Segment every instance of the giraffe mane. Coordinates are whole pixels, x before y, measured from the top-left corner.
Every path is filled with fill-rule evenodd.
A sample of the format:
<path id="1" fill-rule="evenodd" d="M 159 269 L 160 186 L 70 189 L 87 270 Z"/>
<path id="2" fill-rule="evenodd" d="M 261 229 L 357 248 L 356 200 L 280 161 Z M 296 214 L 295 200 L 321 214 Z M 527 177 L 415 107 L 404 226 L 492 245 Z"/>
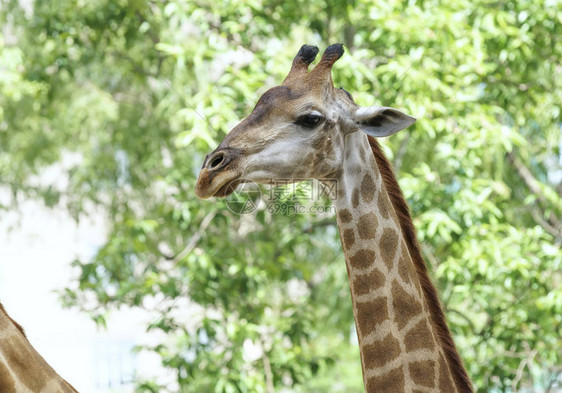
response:
<path id="1" fill-rule="evenodd" d="M 385 185 L 388 195 L 398 217 L 404 238 L 415 267 L 432 319 L 432 323 L 436 330 L 452 374 L 460 393 L 468 393 L 472 391 L 471 383 L 456 348 L 450 331 L 447 325 L 440 301 L 435 288 L 430 280 L 425 261 L 422 257 L 416 235 L 416 231 L 410 214 L 409 207 L 404 197 L 394 174 L 390 163 L 383 153 L 378 142 L 372 136 L 367 137 Z"/>
<path id="2" fill-rule="evenodd" d="M 26 339 L 27 337 L 23 328 L 23 327 L 10 317 L 8 313 L 6 311 L 2 303 L 0 301 L 0 313 L 3 313 L 11 322 L 21 333 Z"/>

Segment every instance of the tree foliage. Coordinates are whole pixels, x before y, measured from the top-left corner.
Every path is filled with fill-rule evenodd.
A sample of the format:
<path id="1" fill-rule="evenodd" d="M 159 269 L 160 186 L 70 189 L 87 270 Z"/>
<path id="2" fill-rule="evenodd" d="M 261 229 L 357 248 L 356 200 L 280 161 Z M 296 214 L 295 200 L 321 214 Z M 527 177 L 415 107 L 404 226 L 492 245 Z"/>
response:
<path id="1" fill-rule="evenodd" d="M 215 147 L 229 129 L 250 112 L 260 94 L 282 81 L 298 48 L 304 43 L 325 47 L 332 42 L 345 42 L 347 54 L 334 67 L 334 81 L 351 92 L 360 105 L 382 104 L 401 108 L 419 119 L 415 126 L 384 143 L 413 213 L 425 256 L 439 291 L 460 352 L 478 391 L 516 391 L 523 387 L 548 388 L 561 373 L 562 355 L 562 250 L 562 158 L 561 147 L 562 65 L 562 4 L 557 0 L 477 1 L 334 1 L 263 2 L 258 0 L 195 1 L 101 0 L 37 1 L 25 8 L 13 0 L 0 3 L 0 187 L 11 191 L 11 199 L 2 201 L 1 209 L 13 209 L 22 198 L 39 198 L 49 206 L 65 206 L 80 220 L 97 205 L 105 210 L 111 229 L 107 240 L 92 259 L 73 261 L 77 279 L 61 293 L 64 304 L 82 309 L 103 325 L 106 314 L 124 305 L 151 309 L 158 318 L 146 329 L 166 332 L 166 339 L 156 346 L 139 349 L 157 353 L 176 379 L 174 384 L 163 386 L 157 381 L 138 379 L 138 391 L 229 392 L 360 392 L 362 388 L 358 351 L 352 342 L 353 318 L 345 270 L 334 220 L 320 215 L 271 215 L 263 207 L 252 214 L 236 215 L 222 201 L 199 201 L 194 194 L 195 178 L 205 154 Z M 46 168 L 63 168 L 58 180 L 39 175 Z"/>

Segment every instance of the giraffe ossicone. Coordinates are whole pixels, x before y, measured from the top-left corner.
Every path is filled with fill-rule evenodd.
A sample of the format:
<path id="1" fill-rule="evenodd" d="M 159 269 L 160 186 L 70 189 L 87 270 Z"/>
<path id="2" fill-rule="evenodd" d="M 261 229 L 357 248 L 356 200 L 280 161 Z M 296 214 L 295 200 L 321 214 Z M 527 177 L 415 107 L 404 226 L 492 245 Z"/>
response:
<path id="1" fill-rule="evenodd" d="M 202 198 L 227 196 L 232 190 L 232 185 L 244 182 L 271 183 L 273 179 L 313 179 L 337 182 L 336 215 L 348 273 L 355 321 L 359 343 L 364 383 L 367 393 L 382 392 L 472 392 L 472 386 L 456 350 L 434 287 L 431 283 L 421 254 L 408 208 L 389 163 L 374 138 L 391 135 L 413 124 L 416 119 L 396 109 L 387 107 L 358 107 L 348 92 L 332 84 L 331 67 L 343 54 L 343 45 L 335 44 L 327 48 L 318 64 L 309 73 L 308 69 L 318 53 L 318 48 L 305 45 L 299 51 L 283 84 L 272 88 L 262 95 L 250 115 L 229 132 L 217 148 L 205 158 L 195 189 L 197 195 Z"/>

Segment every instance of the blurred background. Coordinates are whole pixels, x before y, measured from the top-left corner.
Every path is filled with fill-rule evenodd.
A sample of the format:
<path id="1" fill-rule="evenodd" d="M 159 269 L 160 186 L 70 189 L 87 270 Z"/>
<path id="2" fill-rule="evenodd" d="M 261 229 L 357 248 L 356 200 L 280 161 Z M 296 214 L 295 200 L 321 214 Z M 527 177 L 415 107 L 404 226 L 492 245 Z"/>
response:
<path id="1" fill-rule="evenodd" d="M 248 114 L 264 91 L 282 82 L 299 47 L 306 42 L 324 48 L 331 43 L 344 42 L 347 52 L 333 68 L 334 83 L 350 91 L 359 105 L 392 105 L 418 118 L 417 124 L 383 142 L 410 205 L 424 253 L 459 350 L 478 392 L 562 392 L 562 114 L 562 2 L 556 0 L 342 1 L 287 1 L 1 0 L 0 9 L 0 301 L 27 330 L 32 343 L 58 371 L 82 392 L 249 392 L 266 393 L 363 392 L 346 270 L 333 215 L 270 213 L 262 205 L 248 214 L 235 214 L 223 200 L 197 200 L 193 186 L 204 157 L 240 119 Z"/>

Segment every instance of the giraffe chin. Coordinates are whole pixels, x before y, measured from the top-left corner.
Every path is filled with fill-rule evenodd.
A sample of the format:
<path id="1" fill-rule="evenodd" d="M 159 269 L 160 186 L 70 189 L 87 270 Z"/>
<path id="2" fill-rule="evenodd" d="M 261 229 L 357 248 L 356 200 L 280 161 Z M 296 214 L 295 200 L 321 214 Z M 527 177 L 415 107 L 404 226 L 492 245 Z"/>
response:
<path id="1" fill-rule="evenodd" d="M 243 180 L 233 180 L 228 182 L 217 190 L 213 195 L 215 197 L 226 197 L 230 195 L 235 191 L 237 187 L 242 181 Z"/>

